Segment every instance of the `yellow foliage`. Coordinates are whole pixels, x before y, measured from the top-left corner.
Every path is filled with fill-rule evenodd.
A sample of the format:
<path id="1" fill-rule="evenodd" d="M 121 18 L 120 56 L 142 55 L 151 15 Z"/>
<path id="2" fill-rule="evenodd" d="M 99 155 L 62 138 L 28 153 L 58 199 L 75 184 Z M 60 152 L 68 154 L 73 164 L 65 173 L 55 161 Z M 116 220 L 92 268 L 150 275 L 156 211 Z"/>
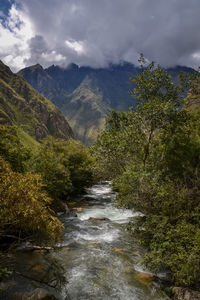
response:
<path id="1" fill-rule="evenodd" d="M 30 235 L 36 236 L 41 234 L 45 239 L 58 240 L 61 236 L 63 227 L 60 221 L 56 217 L 52 215 L 52 211 L 47 207 L 51 202 L 51 200 L 43 189 L 42 181 L 40 175 L 28 173 L 24 174 L 17 173 L 12 171 L 8 163 L 4 161 L 4 159 L 0 157 L 0 237 L 11 233 L 17 235 L 25 236 Z"/>

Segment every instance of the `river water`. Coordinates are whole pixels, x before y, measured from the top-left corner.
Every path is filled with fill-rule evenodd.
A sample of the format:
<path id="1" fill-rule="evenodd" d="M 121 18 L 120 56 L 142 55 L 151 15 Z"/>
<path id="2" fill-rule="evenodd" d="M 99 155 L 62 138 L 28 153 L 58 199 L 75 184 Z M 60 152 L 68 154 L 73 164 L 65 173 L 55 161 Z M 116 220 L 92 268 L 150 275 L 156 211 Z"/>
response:
<path id="1" fill-rule="evenodd" d="M 12 300 L 21 299 L 19 295 L 30 292 L 38 288 L 43 288 L 54 294 L 60 300 L 107 300 L 111 299 L 120 300 L 165 300 L 169 298 L 160 290 L 158 283 L 154 282 L 145 282 L 137 275 L 141 272 L 149 272 L 140 265 L 140 261 L 143 251 L 134 238 L 126 229 L 125 225 L 130 221 L 141 215 L 136 212 L 116 208 L 114 199 L 115 195 L 112 191 L 111 186 L 109 182 L 105 182 L 88 189 L 86 194 L 78 199 L 75 199 L 73 205 L 82 208 L 78 214 L 70 217 L 66 213 L 59 216 L 65 227 L 64 237 L 62 243 L 57 245 L 54 250 L 47 251 L 39 250 L 31 251 L 22 246 L 18 251 L 14 251 L 13 258 L 14 268 L 16 271 L 7 281 L 0 286 L 0 299 Z M 102 221 L 94 218 L 104 218 Z M 31 299 L 25 296 L 23 299 Z"/>
<path id="2" fill-rule="evenodd" d="M 136 240 L 126 230 L 125 225 L 139 215 L 139 213 L 135 213 L 130 210 L 119 209 L 115 207 L 114 202 L 115 194 L 113 193 L 109 181 L 95 186 L 87 190 L 87 194 L 81 200 L 79 204 L 83 209 L 76 217 L 68 218 L 64 215 L 60 217 L 65 226 L 65 233 L 63 242 L 60 245 L 62 250 L 58 250 L 54 254 L 59 260 L 63 267 L 68 282 L 62 288 L 62 298 L 73 300 L 107 299 L 124 300 L 161 300 L 168 299 L 154 282 L 145 283 L 137 278 L 138 272 L 147 272 L 140 265 L 141 256 L 143 251 L 138 245 Z M 107 218 L 104 220 L 96 220 L 91 218 Z"/>

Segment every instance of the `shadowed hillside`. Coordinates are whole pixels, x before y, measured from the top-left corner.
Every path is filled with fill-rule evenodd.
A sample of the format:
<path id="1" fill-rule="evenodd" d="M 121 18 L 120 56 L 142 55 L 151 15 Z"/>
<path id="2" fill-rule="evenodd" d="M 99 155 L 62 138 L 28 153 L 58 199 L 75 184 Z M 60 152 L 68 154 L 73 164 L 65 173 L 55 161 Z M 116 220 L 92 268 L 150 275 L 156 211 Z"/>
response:
<path id="1" fill-rule="evenodd" d="M 128 111 L 129 107 L 135 106 L 136 100 L 129 95 L 129 91 L 132 87 L 129 81 L 130 78 L 134 76 L 134 70 L 140 71 L 134 65 L 127 63 L 120 65 L 112 65 L 108 68 L 102 69 L 95 69 L 88 67 L 79 67 L 74 64 L 69 65 L 68 68 L 64 69 L 54 65 L 44 70 L 39 64 L 24 69 L 19 72 L 35 89 L 50 99 L 59 107 L 66 117 L 72 127 L 76 137 L 86 144 L 90 144 L 96 140 L 98 130 L 103 129 L 105 117 L 113 109 L 118 111 L 123 110 Z M 176 67 L 168 71 L 175 80 L 179 71 L 192 73 L 192 69 L 184 67 Z"/>

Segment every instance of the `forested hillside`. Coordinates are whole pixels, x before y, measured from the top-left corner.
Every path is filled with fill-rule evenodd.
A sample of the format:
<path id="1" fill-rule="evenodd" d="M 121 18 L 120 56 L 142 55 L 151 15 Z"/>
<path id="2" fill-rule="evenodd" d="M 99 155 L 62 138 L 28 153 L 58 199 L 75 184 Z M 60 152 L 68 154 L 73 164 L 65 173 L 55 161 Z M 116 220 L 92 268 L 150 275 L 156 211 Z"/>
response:
<path id="1" fill-rule="evenodd" d="M 159 66 L 152 63 L 132 79 L 135 87 L 131 93 L 139 100 L 135 110 L 131 110 L 127 113 L 123 112 L 118 113 L 113 110 L 107 120 L 107 128 L 98 138 L 97 145 L 93 148 L 97 159 L 97 173 L 113 179 L 113 186 L 118 192 L 117 201 L 119 206 L 131 208 L 143 213 L 143 217 L 138 218 L 138 221 L 128 226 L 133 235 L 138 237 L 141 243 L 145 247 L 146 251 L 143 261 L 154 272 L 167 272 L 170 276 L 171 285 L 188 287 L 199 290 L 200 255 L 200 208 L 199 195 L 200 187 L 199 183 L 200 175 L 200 82 L 199 78 L 192 77 L 188 78 L 180 74 L 178 84 L 174 85 L 171 76 Z M 184 101 L 185 91 L 190 88 L 188 96 Z"/>
<path id="2" fill-rule="evenodd" d="M 73 139 L 73 133 L 71 128 L 62 114 L 54 104 L 34 90 L 24 79 L 17 75 L 13 74 L 9 68 L 1 62 L 0 65 L 0 200 L 0 241 L 8 241 L 8 243 L 28 237 L 32 239 L 43 239 L 44 242 L 47 241 L 59 240 L 62 235 L 62 230 L 63 226 L 56 216 L 55 212 L 65 210 L 65 206 L 71 195 L 80 192 L 91 183 L 92 179 L 91 170 L 92 159 L 85 146 Z"/>

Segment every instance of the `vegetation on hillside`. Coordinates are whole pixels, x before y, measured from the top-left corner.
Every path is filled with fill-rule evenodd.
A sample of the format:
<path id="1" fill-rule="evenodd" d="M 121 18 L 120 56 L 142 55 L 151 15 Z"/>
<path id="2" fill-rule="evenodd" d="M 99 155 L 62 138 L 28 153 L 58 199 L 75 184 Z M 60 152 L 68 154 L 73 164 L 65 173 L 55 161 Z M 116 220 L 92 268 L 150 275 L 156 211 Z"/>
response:
<path id="1" fill-rule="evenodd" d="M 129 63 L 122 63 L 124 64 L 114 65 L 112 64 L 106 68 L 101 68 L 79 67 L 78 65 L 72 64 L 66 68 L 62 68 L 54 65 L 46 69 L 39 65 L 31 66 L 24 69 L 19 72 L 34 88 L 58 106 L 66 117 L 70 124 L 76 137 L 86 145 L 90 145 L 96 143 L 98 132 L 104 128 L 105 118 L 113 108 L 117 111 L 123 110 L 128 111 L 129 107 L 135 106 L 136 98 L 131 98 L 128 92 L 132 87 L 129 79 L 133 74 L 134 69 L 140 71 L 137 67 Z M 193 69 L 185 67 L 175 67 L 168 70 L 174 81 L 176 81 L 178 72 L 182 70 L 187 73 L 193 72 Z"/>
<path id="2" fill-rule="evenodd" d="M 132 95 L 139 100 L 135 110 L 131 110 L 127 113 L 112 111 L 107 120 L 106 130 L 102 132 L 93 151 L 96 157 L 96 172 L 102 176 L 106 176 L 113 179 L 113 184 L 118 193 L 117 200 L 119 206 L 140 210 L 144 215 L 135 224 L 131 224 L 128 228 L 138 236 L 141 243 L 147 250 L 143 262 L 155 272 L 166 270 L 171 271 L 171 280 L 175 284 L 199 289 L 200 279 L 200 182 L 200 108 L 190 109 L 190 100 L 199 99 L 199 92 L 200 81 L 195 75 L 191 77 L 180 74 L 178 84 L 174 84 L 170 75 L 158 65 L 152 63 L 143 69 L 144 60 L 141 56 L 141 72 L 132 79 L 135 85 Z M 191 91 L 184 104 L 185 89 L 192 85 Z"/>
<path id="3" fill-rule="evenodd" d="M 66 200 L 69 195 L 76 193 L 81 193 L 84 189 L 86 187 L 90 185 L 92 181 L 92 173 L 91 169 L 92 165 L 92 159 L 89 153 L 88 149 L 79 142 L 72 139 L 66 141 L 59 139 L 55 140 L 55 139 L 51 137 L 44 139 L 38 148 L 38 152 L 34 155 L 30 161 L 31 168 L 32 172 L 41 174 L 47 191 L 50 196 L 55 200 Z"/>
<path id="4" fill-rule="evenodd" d="M 0 61 L 0 241 L 4 240 L 9 241 L 28 238 L 37 239 L 39 238 L 48 241 L 56 241 L 60 239 L 62 235 L 62 226 L 54 211 L 65 208 L 61 201 L 66 202 L 73 193 L 79 193 L 92 182 L 92 174 L 91 170 L 92 160 L 88 150 L 80 143 L 72 139 L 73 135 L 72 131 L 63 115 L 50 101 L 39 94 L 21 77 L 12 73 L 10 69 Z"/>
<path id="5" fill-rule="evenodd" d="M 42 190 L 43 185 L 41 176 L 29 173 L 22 174 L 12 171 L 9 164 L 4 159 L 0 158 L 0 200 L 1 198 L 0 207 L 0 238 L 13 237 L 17 240 L 29 236 L 39 237 L 45 239 L 58 241 L 61 236 L 63 228 L 61 222 L 57 219 L 49 208 L 49 206 L 52 200 L 48 196 L 46 192 Z"/>
<path id="6" fill-rule="evenodd" d="M 73 137 L 73 133 L 68 123 L 65 118 L 56 106 L 43 96 L 41 95 L 35 90 L 20 76 L 12 73 L 10 69 L 0 61 L 0 124 L 18 126 L 24 136 L 26 134 L 38 141 L 50 135 L 56 138 L 69 139 L 67 138 Z"/>
<path id="7" fill-rule="evenodd" d="M 72 193 L 79 193 L 92 182 L 92 173 L 91 171 L 92 159 L 85 146 L 74 140 L 65 141 L 60 139 L 57 140 L 52 137 L 45 138 L 41 144 L 37 143 L 37 148 L 32 149 L 28 146 L 24 146 L 17 134 L 16 127 L 12 126 L 0 125 L 0 203 L 0 239 L 10 236 L 17 239 L 21 239 L 30 236 L 34 238 L 42 237 L 47 240 L 60 240 L 62 233 L 62 226 L 52 209 L 59 210 L 62 206 L 60 201 L 66 202 Z"/>

